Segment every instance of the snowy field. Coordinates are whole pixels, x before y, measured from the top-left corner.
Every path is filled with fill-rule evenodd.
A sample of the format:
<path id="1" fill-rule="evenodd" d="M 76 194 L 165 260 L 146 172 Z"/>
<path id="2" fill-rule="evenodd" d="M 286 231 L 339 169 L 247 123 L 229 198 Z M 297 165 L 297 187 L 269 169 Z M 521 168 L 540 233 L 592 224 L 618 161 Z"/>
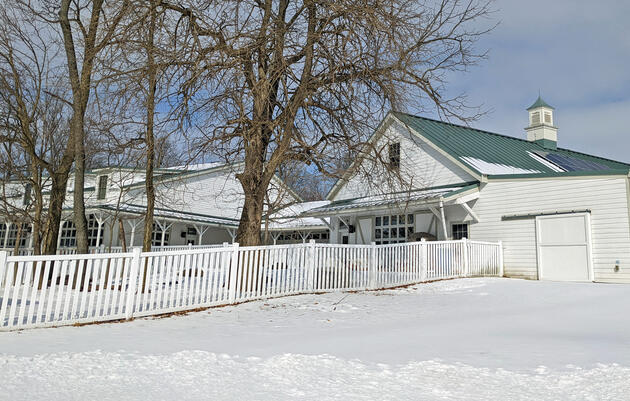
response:
<path id="1" fill-rule="evenodd" d="M 405 289 L 376 292 L 296 296 L 203 311 L 167 318 L 141 319 L 130 322 L 0 333 L 0 399 L 13 400 L 126 400 L 565 400 L 630 400 L 630 285 L 560 283 L 499 279 L 462 279 L 413 286 Z"/>

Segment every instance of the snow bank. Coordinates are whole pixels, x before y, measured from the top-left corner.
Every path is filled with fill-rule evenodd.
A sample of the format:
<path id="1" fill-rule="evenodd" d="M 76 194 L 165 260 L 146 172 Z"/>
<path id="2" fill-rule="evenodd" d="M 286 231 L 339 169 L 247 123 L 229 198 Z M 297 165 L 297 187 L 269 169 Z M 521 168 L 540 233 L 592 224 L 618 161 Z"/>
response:
<path id="1" fill-rule="evenodd" d="M 630 319 L 626 318 L 630 296 L 629 285 L 539 282 L 507 279 L 467 279 L 443 281 L 393 290 L 371 292 L 296 296 L 254 302 L 160 319 L 138 319 L 132 322 L 51 329 L 38 329 L 0 334 L 0 365 L 4 374 L 0 386 L 0 399 L 23 400 L 111 399 L 250 400 L 367 400 L 398 399 L 431 400 L 624 400 L 630 393 Z"/>
<path id="2" fill-rule="evenodd" d="M 551 399 L 574 400 L 623 400 L 630 391 L 630 369 L 615 365 L 602 365 L 589 369 L 572 368 L 562 372 L 551 372 L 544 367 L 528 373 L 517 373 L 505 370 L 482 368 L 461 364 L 448 364 L 433 360 L 397 365 L 366 363 L 356 360 L 347 360 L 328 355 L 313 356 L 286 354 L 264 359 L 252 357 L 238 358 L 201 351 L 187 351 L 166 355 L 147 355 L 94 352 L 71 354 L 40 355 L 33 358 L 3 358 L 3 394 L 10 393 L 13 400 L 45 399 L 50 400 L 84 400 L 88 399 L 111 400 L 139 399 L 148 400 L 374 400 L 402 399 L 441 400 L 544 400 Z"/>

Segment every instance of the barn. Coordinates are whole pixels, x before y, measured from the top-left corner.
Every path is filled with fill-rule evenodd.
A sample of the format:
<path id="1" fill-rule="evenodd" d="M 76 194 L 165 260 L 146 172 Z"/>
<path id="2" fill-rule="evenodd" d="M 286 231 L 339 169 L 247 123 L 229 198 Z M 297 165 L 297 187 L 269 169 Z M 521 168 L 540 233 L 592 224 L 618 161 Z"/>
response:
<path id="1" fill-rule="evenodd" d="M 523 139 L 397 112 L 390 112 L 369 140 L 369 144 L 327 195 L 328 204 L 310 210 L 305 215 L 331 219 L 330 242 L 354 244 L 383 244 L 416 240 L 420 238 L 451 240 L 466 238 L 482 241 L 503 241 L 505 275 L 518 278 L 575 281 L 630 282 L 630 202 L 629 164 L 569 150 L 558 146 L 558 129 L 554 123 L 554 108 L 540 98 L 527 110 L 528 122 Z"/>

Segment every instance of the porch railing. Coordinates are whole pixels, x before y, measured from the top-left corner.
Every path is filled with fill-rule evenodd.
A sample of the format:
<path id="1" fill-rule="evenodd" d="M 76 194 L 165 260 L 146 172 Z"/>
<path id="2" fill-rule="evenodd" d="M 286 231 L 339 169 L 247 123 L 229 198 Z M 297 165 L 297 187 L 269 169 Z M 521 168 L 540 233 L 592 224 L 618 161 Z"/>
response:
<path id="1" fill-rule="evenodd" d="M 66 325 L 124 319 L 241 302 L 256 299 L 306 293 L 389 288 L 427 281 L 461 277 L 502 275 L 502 245 L 497 243 L 463 240 L 381 245 L 341 245 L 308 243 L 304 244 L 251 247 L 241 247 L 237 244 L 219 247 L 174 249 L 143 253 L 137 248 L 130 252 L 45 256 L 10 256 L 5 252 L 0 252 L 0 330 Z"/>

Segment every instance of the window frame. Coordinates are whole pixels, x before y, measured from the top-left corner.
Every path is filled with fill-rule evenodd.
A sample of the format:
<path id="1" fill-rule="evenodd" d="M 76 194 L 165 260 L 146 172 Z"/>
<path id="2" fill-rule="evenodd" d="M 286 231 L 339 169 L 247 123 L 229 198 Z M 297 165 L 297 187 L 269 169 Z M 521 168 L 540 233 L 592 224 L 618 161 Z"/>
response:
<path id="1" fill-rule="evenodd" d="M 464 238 L 469 239 L 470 233 L 470 224 L 465 222 L 452 222 L 451 225 L 451 236 L 453 240 L 460 240 Z M 465 235 L 461 235 L 462 231 L 463 230 L 456 230 L 456 226 L 463 227 L 461 226 L 465 227 Z M 456 231 L 458 234 L 459 238 L 456 238 Z"/>
<path id="2" fill-rule="evenodd" d="M 152 247 L 157 247 L 162 246 L 162 235 L 163 229 L 162 225 L 154 221 L 152 229 L 151 238 Z M 170 239 L 170 233 L 172 226 L 165 230 L 164 241 L 164 246 L 168 246 Z"/>
<path id="3" fill-rule="evenodd" d="M 24 197 L 23 195 L 22 204 L 24 206 L 28 206 L 31 204 L 32 194 L 32 185 L 30 182 L 25 184 Z"/>
<path id="4" fill-rule="evenodd" d="M 397 170 L 400 168 L 401 158 L 401 146 L 400 142 L 388 143 L 388 152 L 389 168 L 393 170 Z"/>
<path id="5" fill-rule="evenodd" d="M 107 175 L 100 175 L 99 177 L 98 175 L 97 186 L 97 200 L 105 200 L 106 198 L 107 193 L 108 177 Z"/>
<path id="6" fill-rule="evenodd" d="M 415 212 L 402 214 L 400 213 L 392 213 L 385 215 L 372 216 L 372 235 L 374 242 L 378 245 L 384 244 L 401 243 L 406 243 L 410 233 L 415 232 Z M 399 235 L 403 232 L 404 236 Z M 379 225 L 375 224 L 380 221 Z"/>

